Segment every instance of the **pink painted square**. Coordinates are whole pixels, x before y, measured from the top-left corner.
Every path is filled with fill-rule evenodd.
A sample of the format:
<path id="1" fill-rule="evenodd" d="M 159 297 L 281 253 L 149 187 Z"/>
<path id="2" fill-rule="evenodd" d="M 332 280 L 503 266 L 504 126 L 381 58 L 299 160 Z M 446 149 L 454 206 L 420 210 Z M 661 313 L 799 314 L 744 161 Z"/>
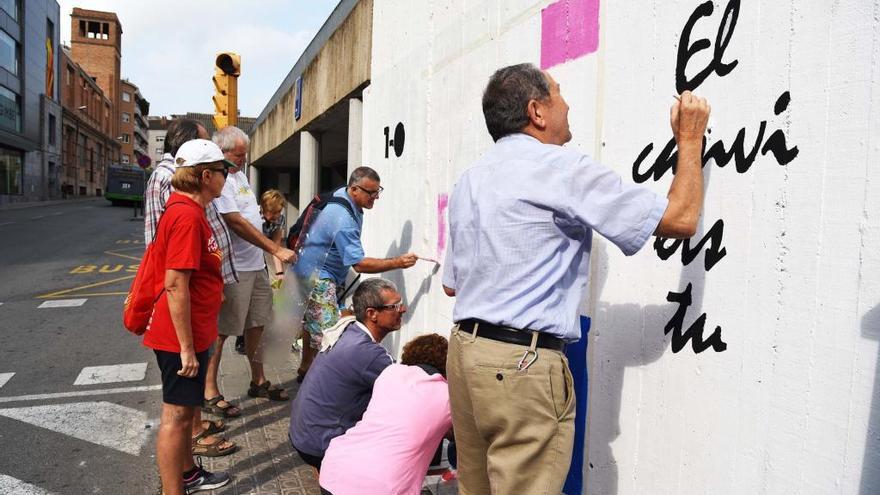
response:
<path id="1" fill-rule="evenodd" d="M 596 51 L 598 47 L 599 33 L 599 0 L 559 0 L 542 10 L 541 57 L 541 68 L 546 69 L 570 60 L 575 59 Z"/>

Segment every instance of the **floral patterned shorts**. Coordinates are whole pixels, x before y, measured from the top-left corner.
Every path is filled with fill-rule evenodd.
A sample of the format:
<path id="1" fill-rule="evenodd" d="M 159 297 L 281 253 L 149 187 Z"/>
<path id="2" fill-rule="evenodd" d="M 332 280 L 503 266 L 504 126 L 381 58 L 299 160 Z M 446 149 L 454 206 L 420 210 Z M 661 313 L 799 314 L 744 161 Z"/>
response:
<path id="1" fill-rule="evenodd" d="M 332 327 L 337 323 L 340 317 L 340 312 L 337 299 L 335 282 L 330 279 L 319 279 L 310 293 L 305 309 L 304 318 L 304 327 L 310 336 L 310 346 L 314 349 L 320 349 L 324 330 Z"/>

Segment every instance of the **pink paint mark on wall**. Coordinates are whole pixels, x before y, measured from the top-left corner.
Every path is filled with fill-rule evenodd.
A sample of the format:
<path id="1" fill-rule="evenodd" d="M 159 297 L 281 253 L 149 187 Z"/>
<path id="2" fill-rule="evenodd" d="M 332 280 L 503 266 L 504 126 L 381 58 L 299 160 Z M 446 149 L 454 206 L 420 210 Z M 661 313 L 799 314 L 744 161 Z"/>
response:
<path id="1" fill-rule="evenodd" d="M 599 35 L 599 0 L 559 0 L 542 10 L 541 57 L 541 68 L 546 69 L 570 60 L 575 59 L 596 51 L 598 47 Z"/>
<path id="2" fill-rule="evenodd" d="M 437 259 L 442 262 L 443 256 L 445 251 L 446 243 L 447 224 L 446 223 L 446 212 L 448 205 L 448 194 L 444 193 L 438 194 L 437 205 L 437 222 L 438 226 L 437 249 Z"/>

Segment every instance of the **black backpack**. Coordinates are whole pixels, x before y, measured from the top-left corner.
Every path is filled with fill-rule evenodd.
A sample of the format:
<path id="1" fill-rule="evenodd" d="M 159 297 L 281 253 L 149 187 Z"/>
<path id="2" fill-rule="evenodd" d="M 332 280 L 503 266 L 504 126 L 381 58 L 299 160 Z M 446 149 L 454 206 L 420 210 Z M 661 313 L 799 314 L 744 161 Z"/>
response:
<path id="1" fill-rule="evenodd" d="M 299 253 L 301 249 L 307 233 L 318 213 L 331 203 L 342 205 L 351 216 L 353 220 L 357 221 L 354 211 L 349 201 L 342 197 L 335 197 L 333 191 L 318 194 L 313 198 L 296 221 L 290 228 L 287 237 L 287 247 L 292 250 Z"/>

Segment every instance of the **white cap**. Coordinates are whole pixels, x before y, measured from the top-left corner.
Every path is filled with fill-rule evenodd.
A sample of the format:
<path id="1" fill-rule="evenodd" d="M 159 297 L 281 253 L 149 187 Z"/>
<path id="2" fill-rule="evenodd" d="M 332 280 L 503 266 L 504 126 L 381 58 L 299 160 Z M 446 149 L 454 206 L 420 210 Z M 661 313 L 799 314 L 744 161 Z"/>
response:
<path id="1" fill-rule="evenodd" d="M 177 167 L 193 167 L 200 164 L 218 162 L 226 162 L 225 158 L 219 146 L 212 141 L 204 139 L 195 139 L 185 142 L 180 146 L 174 159 L 174 162 Z"/>

